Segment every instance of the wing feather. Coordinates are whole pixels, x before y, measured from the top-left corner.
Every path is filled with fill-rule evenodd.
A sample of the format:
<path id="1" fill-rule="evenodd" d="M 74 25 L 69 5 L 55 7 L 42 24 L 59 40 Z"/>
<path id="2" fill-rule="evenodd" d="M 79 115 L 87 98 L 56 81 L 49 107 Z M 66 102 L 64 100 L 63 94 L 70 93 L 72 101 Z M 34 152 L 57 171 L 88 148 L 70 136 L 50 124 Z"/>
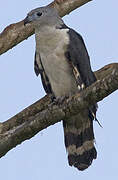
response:
<path id="1" fill-rule="evenodd" d="M 71 63 L 73 70 L 73 72 L 77 82 L 79 91 L 89 86 L 96 81 L 96 78 L 94 74 L 91 69 L 90 60 L 85 44 L 83 39 L 82 36 L 72 29 L 69 29 L 68 34 L 69 34 L 70 42 L 68 47 L 68 51 L 66 53 L 67 58 Z M 94 119 L 96 118 L 97 104 L 95 104 L 89 108 L 89 116 L 92 118 L 90 119 Z"/>
<path id="2" fill-rule="evenodd" d="M 45 72 L 45 71 L 42 64 L 40 54 L 37 54 L 35 51 L 35 57 L 34 66 L 34 70 L 37 76 L 40 74 L 41 76 L 41 78 L 43 86 L 44 89 L 47 94 L 53 94 L 50 82 L 49 83 L 49 79 Z"/>
<path id="3" fill-rule="evenodd" d="M 69 34 L 70 41 L 68 49 L 69 56 L 72 62 L 73 67 L 77 67 L 76 68 L 81 77 L 81 79 L 85 85 L 85 87 L 87 87 L 96 81 L 96 78 L 94 74 L 91 69 L 90 60 L 85 44 L 83 39 L 80 34 L 79 34 L 75 31 L 73 29 L 69 29 L 68 35 Z"/>

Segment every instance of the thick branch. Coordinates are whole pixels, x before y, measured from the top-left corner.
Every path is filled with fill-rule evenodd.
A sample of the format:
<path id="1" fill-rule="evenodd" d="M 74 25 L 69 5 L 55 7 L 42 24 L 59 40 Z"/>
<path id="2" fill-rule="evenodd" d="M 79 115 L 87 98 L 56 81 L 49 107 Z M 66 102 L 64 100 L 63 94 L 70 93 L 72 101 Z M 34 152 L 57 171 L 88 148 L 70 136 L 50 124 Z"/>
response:
<path id="1" fill-rule="evenodd" d="M 0 54 L 2 54 L 9 50 L 10 49 L 15 46 L 19 43 L 26 39 L 34 33 L 34 31 L 31 25 L 28 26 L 30 27 L 25 27 L 23 21 L 23 20 L 17 23 L 13 24 L 12 24 L 5 28 L 3 32 L 0 35 Z M 55 1 L 48 5 L 48 6 L 56 8 L 58 10 L 59 14 L 61 17 L 67 14 L 68 14 L 75 9 L 92 0 L 55 0 Z"/>
<path id="2" fill-rule="evenodd" d="M 66 100 L 65 100 L 63 104 L 59 106 L 55 105 L 50 105 L 50 97 L 46 96 L 34 104 L 24 110 L 12 118 L 5 122 L 0 124 L 0 158 L 4 155 L 11 149 L 25 140 L 30 138 L 40 131 L 53 124 L 69 117 L 79 112 L 93 104 L 101 100 L 113 92 L 118 89 L 118 64 L 116 63 L 117 64 L 112 64 L 108 65 L 101 69 L 94 73 L 96 74 L 97 80 L 95 83 L 80 93 Z"/>

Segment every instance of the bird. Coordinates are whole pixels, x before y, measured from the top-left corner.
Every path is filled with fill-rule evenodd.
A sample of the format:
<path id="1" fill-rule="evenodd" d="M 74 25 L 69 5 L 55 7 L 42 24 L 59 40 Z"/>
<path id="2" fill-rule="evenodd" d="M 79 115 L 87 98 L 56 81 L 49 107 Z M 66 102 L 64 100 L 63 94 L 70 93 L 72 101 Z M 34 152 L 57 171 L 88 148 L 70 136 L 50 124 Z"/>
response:
<path id="1" fill-rule="evenodd" d="M 54 102 L 54 99 L 60 99 L 65 97 L 69 97 L 75 94 L 80 92 L 89 86 L 97 80 L 91 68 L 89 55 L 83 39 L 81 35 L 71 28 L 67 26 L 59 15 L 57 9 L 46 6 L 44 6 L 32 10 L 29 12 L 24 20 L 24 25 L 28 28 L 27 24 L 31 24 L 35 31 L 35 35 L 36 47 L 34 65 L 34 70 L 37 76 L 40 74 L 43 86 L 45 91 L 50 97 Z M 97 153 L 95 145 L 95 140 L 93 126 L 93 121 L 96 118 L 97 104 L 93 104 L 93 105 L 70 117 L 65 120 L 63 120 L 64 138 L 65 145 L 68 157 L 68 161 L 69 165 L 74 167 L 82 171 L 86 169 L 92 164 L 93 160 L 97 158 Z"/>

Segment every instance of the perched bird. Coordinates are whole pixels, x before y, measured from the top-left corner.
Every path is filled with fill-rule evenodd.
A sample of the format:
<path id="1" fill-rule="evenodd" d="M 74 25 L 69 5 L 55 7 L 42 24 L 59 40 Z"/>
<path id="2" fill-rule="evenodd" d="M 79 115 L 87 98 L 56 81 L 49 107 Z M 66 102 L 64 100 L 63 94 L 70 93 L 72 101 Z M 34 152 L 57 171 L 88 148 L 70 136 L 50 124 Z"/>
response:
<path id="1" fill-rule="evenodd" d="M 35 60 L 34 67 L 37 77 L 40 73 L 41 77 L 43 86 L 47 94 L 51 94 L 53 98 L 59 98 L 72 95 L 83 90 L 85 88 L 89 86 L 96 81 L 95 76 L 91 69 L 89 56 L 82 37 L 76 32 L 72 29 L 66 26 L 61 18 L 58 14 L 57 10 L 46 6 L 35 9 L 28 13 L 27 17 L 24 20 L 24 25 L 31 23 L 35 30 L 36 49 L 35 56 Z M 70 166 L 74 166 L 80 170 L 83 170 L 89 167 L 94 159 L 98 156 L 96 150 L 94 146 L 94 142 L 93 121 L 96 116 L 97 105 L 95 104 L 84 110 L 82 112 L 78 112 L 78 114 L 63 121 L 64 133 L 65 144 L 68 154 L 68 161 Z"/>

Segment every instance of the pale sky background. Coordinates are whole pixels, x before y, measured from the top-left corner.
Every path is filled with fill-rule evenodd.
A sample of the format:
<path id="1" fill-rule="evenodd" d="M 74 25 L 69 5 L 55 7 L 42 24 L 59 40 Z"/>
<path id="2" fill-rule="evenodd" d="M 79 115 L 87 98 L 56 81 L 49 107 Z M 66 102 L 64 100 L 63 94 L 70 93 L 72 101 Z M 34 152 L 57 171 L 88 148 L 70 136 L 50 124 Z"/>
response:
<path id="1" fill-rule="evenodd" d="M 46 180 L 67 180 L 86 180 L 102 179 L 113 180 L 118 180 L 118 143 L 117 139 L 118 135 L 118 91 L 109 96 L 99 103 L 99 108 L 97 116 L 103 127 L 102 129 L 95 121 L 94 128 L 96 140 L 96 146 L 98 154 L 97 160 L 93 161 L 93 165 L 83 172 L 79 171 L 75 168 L 68 166 L 67 157 L 64 145 L 63 132 L 62 124 L 58 123 L 44 130 L 31 139 L 26 141 L 20 145 L 8 152 L 5 156 L 0 159 L 0 180 L 39 180 L 37 179 Z M 36 77 L 33 69 L 35 46 L 34 36 L 32 36 L 4 54 L 0 58 L 0 122 L 4 121 L 10 118 L 42 97 L 43 97 L 45 93 L 41 84 L 40 77 Z M 93 70 L 97 70 L 107 64 L 118 61 L 118 1 L 98 0 L 94 0 L 69 14 L 63 18 L 66 24 L 74 29 L 82 35 L 85 41 L 91 59 L 91 63 Z M 19 1 L 13 0 L 5 0 L 0 2 L 0 32 L 8 25 L 22 20 L 30 10 L 47 4 L 52 1 L 46 0 Z"/>

